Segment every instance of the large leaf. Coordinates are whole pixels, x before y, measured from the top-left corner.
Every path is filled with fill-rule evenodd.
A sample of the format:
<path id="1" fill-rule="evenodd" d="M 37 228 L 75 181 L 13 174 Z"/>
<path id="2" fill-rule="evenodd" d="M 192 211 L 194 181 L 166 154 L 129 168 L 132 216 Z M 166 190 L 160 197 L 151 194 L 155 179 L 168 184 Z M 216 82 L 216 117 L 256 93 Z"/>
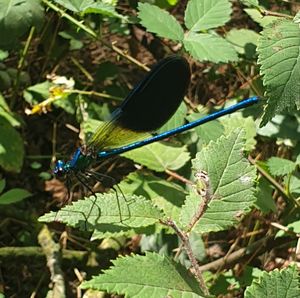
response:
<path id="1" fill-rule="evenodd" d="M 215 142 L 211 142 L 197 154 L 196 158 L 193 162 L 193 166 L 196 172 L 204 171 L 208 174 L 210 189 L 208 190 L 212 198 L 208 208 L 203 217 L 199 220 L 194 229 L 195 232 L 203 233 L 223 230 L 235 224 L 240 219 L 241 215 L 248 211 L 255 201 L 253 184 L 256 174 L 255 167 L 250 165 L 248 161 L 242 156 L 242 149 L 245 145 L 244 134 L 243 130 L 237 129 L 227 137 L 221 137 Z M 192 192 L 186 201 L 185 205 L 182 210 L 181 219 L 182 226 L 186 226 L 199 208 L 200 199 L 199 195 Z"/>
<path id="2" fill-rule="evenodd" d="M 155 223 L 162 217 L 161 212 L 151 204 L 151 202 L 141 197 L 125 195 L 125 197 L 119 193 L 109 193 L 107 194 L 96 194 L 96 199 L 94 196 L 75 202 L 71 205 L 66 206 L 57 212 L 51 212 L 46 214 L 39 218 L 40 221 L 45 222 L 59 221 L 73 227 L 77 227 L 83 230 L 98 230 L 103 231 L 103 227 L 107 227 L 109 223 L 116 226 L 116 230 L 132 228 L 146 227 Z"/>
<path id="3" fill-rule="evenodd" d="M 231 3 L 227 0 L 189 0 L 185 13 L 185 23 L 188 29 L 195 32 L 209 29 L 224 25 L 230 19 L 231 9 Z"/>
<path id="4" fill-rule="evenodd" d="M 154 143 L 122 154 L 124 156 L 135 161 L 136 162 L 146 166 L 150 169 L 160 172 L 162 172 L 168 169 L 172 170 L 176 170 L 180 168 L 185 165 L 190 158 L 190 156 L 185 146 L 181 147 L 174 147 L 161 143 Z"/>
<path id="5" fill-rule="evenodd" d="M 20 135 L 11 125 L 6 119 L 0 116 L 0 165 L 4 170 L 12 172 L 20 172 L 23 162 L 24 154 L 24 150 L 23 141 Z"/>
<path id="6" fill-rule="evenodd" d="M 299 278 L 299 272 L 296 266 L 294 265 L 280 271 L 277 269 L 268 273 L 264 272 L 260 278 L 252 282 L 251 286 L 247 287 L 245 293 L 245 298 L 254 298 L 258 297 L 275 298 L 280 298 L 284 297 L 289 298 L 294 298 L 299 297 L 300 290 L 298 278 Z"/>
<path id="7" fill-rule="evenodd" d="M 182 265 L 176 263 L 167 257 L 159 255 L 155 253 L 146 253 L 146 256 L 134 255 L 119 258 L 113 261 L 114 267 L 104 271 L 101 275 L 93 277 L 92 280 L 84 282 L 81 287 L 85 289 L 90 288 L 97 290 L 103 290 L 128 297 L 144 298 L 145 297 L 151 298 L 164 297 L 169 297 L 178 298 L 182 297 L 189 298 L 203 297 L 203 293 L 199 288 L 197 282 Z"/>
<path id="8" fill-rule="evenodd" d="M 299 25 L 287 20 L 279 20 L 269 25 L 263 30 L 263 34 L 259 41 L 258 51 L 259 53 L 259 62 L 261 65 L 260 73 L 264 76 L 263 82 L 266 87 L 266 92 L 268 97 L 268 101 L 261 125 L 265 125 L 273 117 L 278 113 L 285 111 L 292 112 L 300 108 L 300 83 L 299 85 L 300 67 L 299 51 L 300 47 L 300 34 Z"/>
<path id="9" fill-rule="evenodd" d="M 42 23 L 43 17 L 43 10 L 38 0 L 26 0 L 28 1 L 20 0 L 0 0 L 0 30 L 1 34 L 0 43 L 1 46 L 11 46 L 30 29 L 31 26 L 38 26 Z"/>
<path id="10" fill-rule="evenodd" d="M 237 54 L 232 45 L 230 44 L 224 39 L 219 36 L 211 34 L 199 34 L 191 32 L 183 39 L 184 46 L 186 49 L 192 56 L 200 61 L 222 62 L 236 61 L 238 58 Z"/>
<path id="11" fill-rule="evenodd" d="M 147 3 L 143 3 L 139 2 L 138 7 L 139 11 L 138 15 L 141 21 L 140 23 L 149 31 L 156 34 L 161 37 L 170 39 L 180 41 L 184 38 L 184 32 L 182 28 L 176 19 L 166 11 L 163 10 L 156 6 Z"/>

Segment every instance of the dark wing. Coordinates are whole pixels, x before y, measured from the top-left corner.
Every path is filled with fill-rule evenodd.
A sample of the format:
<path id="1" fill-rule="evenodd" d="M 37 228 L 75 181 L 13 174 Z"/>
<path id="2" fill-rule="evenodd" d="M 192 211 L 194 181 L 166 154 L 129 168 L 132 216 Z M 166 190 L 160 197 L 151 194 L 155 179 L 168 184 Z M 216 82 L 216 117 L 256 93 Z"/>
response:
<path id="1" fill-rule="evenodd" d="M 95 150 L 100 150 L 121 147 L 135 141 L 140 140 L 146 137 L 148 132 L 152 132 L 159 128 L 167 122 L 177 110 L 187 90 L 190 80 L 190 70 L 188 62 L 183 57 L 177 56 L 171 56 L 160 61 L 148 74 L 129 94 L 118 109 L 113 113 L 111 121 L 105 123 L 98 128 L 87 144 Z"/>

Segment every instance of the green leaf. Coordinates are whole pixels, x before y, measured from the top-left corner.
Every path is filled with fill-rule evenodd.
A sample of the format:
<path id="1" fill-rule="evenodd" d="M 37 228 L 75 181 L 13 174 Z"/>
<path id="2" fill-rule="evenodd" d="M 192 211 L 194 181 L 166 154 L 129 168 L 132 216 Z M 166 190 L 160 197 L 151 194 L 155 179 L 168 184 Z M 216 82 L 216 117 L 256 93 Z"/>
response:
<path id="1" fill-rule="evenodd" d="M 189 298 L 204 297 L 196 281 L 182 265 L 176 263 L 167 257 L 159 255 L 155 253 L 146 253 L 146 256 L 134 255 L 119 258 L 112 261 L 114 266 L 107 270 L 102 274 L 93 278 L 92 280 L 84 282 L 80 287 L 85 289 L 90 288 L 98 290 L 103 290 L 128 297 L 154 298 L 159 297 L 170 297 L 177 298 L 182 297 Z"/>
<path id="2" fill-rule="evenodd" d="M 195 130 L 200 139 L 204 144 L 208 144 L 211 140 L 215 141 L 216 140 L 222 135 L 224 131 L 224 127 L 223 126 L 218 120 L 214 120 L 199 126 L 195 128 Z M 191 122 L 197 120 L 204 116 L 204 114 L 202 113 L 193 113 L 187 117 L 190 123 Z"/>
<path id="3" fill-rule="evenodd" d="M 4 98 L 1 93 L 0 95 L 0 117 L 2 117 L 6 119 L 12 126 L 16 127 L 20 126 L 20 122 L 11 111 Z"/>
<path id="4" fill-rule="evenodd" d="M 209 61 L 217 63 L 219 62 L 223 62 L 236 61 L 238 58 L 237 54 L 232 45 L 230 44 L 224 39 L 219 36 L 210 34 L 199 34 L 191 32 L 184 38 L 183 43 L 185 48 L 192 56 L 200 61 Z"/>
<path id="5" fill-rule="evenodd" d="M 86 9 L 94 4 L 96 2 L 93 0 L 54 0 L 54 2 L 55 2 L 63 6 L 63 7 L 76 13 L 80 13 L 84 11 Z"/>
<path id="6" fill-rule="evenodd" d="M 193 162 L 193 167 L 196 172 L 203 171 L 207 173 L 209 180 L 209 192 L 212 199 L 203 217 L 199 220 L 194 229 L 195 232 L 205 233 L 213 231 L 217 231 L 224 230 L 238 222 L 242 215 L 247 211 L 249 211 L 255 200 L 253 186 L 256 175 L 255 167 L 250 165 L 247 159 L 242 156 L 242 149 L 245 145 L 244 131 L 237 129 L 228 136 L 219 138 L 216 142 L 211 142 L 197 154 L 196 158 Z M 187 226 L 198 209 L 201 199 L 199 195 L 192 191 L 189 197 L 187 197 L 185 205 L 182 209 L 181 218 L 181 222 L 183 226 Z"/>
<path id="7" fill-rule="evenodd" d="M 110 4 L 103 1 L 87 0 L 55 0 L 53 1 L 61 5 L 67 9 L 72 11 L 76 13 L 88 14 L 91 13 L 100 14 L 111 17 L 115 17 L 119 18 L 126 19 L 125 17 L 121 15 L 116 11 L 114 6 Z"/>
<path id="8" fill-rule="evenodd" d="M 269 182 L 264 178 L 260 178 L 257 187 L 258 190 L 256 195 L 257 199 L 256 203 L 255 201 L 255 206 L 265 214 L 269 213 L 270 212 L 276 212 L 277 208 L 272 195 L 273 191 L 274 191 Z"/>
<path id="9" fill-rule="evenodd" d="M 285 111 L 292 112 L 300 108 L 300 88 L 298 82 L 300 74 L 300 62 L 299 58 L 300 38 L 300 34 L 299 25 L 287 20 L 279 20 L 269 25 L 263 30 L 263 34 L 259 41 L 258 51 L 259 55 L 259 59 L 258 61 L 261 66 L 260 72 L 264 77 L 263 82 L 266 87 L 266 92 L 268 96 L 268 100 L 267 104 L 261 125 L 265 125 L 273 117 L 278 113 Z"/>
<path id="10" fill-rule="evenodd" d="M 230 43 L 232 43 L 236 50 L 239 54 L 247 54 L 247 58 L 248 57 L 254 56 L 258 42 L 259 34 L 252 30 L 246 29 L 233 29 L 227 33 L 226 38 Z M 249 55 L 252 54 L 254 55 Z"/>
<path id="11" fill-rule="evenodd" d="M 20 135 L 11 125 L 7 120 L 0 116 L 0 129 L 1 133 L 0 134 L 0 166 L 5 170 L 10 172 L 14 172 L 19 173 L 23 165 L 24 151 L 23 141 Z"/>
<path id="12" fill-rule="evenodd" d="M 182 41 L 184 36 L 184 32 L 181 26 L 175 18 L 166 11 L 163 10 L 156 6 L 147 3 L 143 3 L 139 2 L 138 7 L 139 12 L 138 15 L 141 21 L 140 23 L 149 31 L 156 34 L 161 37 L 171 39 L 171 40 Z"/>
<path id="13" fill-rule="evenodd" d="M 221 118 L 220 121 L 223 124 L 224 128 L 224 134 L 227 135 L 231 132 L 237 128 L 243 128 L 245 132 L 245 146 L 243 149 L 246 151 L 250 151 L 254 149 L 256 144 L 256 125 L 252 117 L 248 117 L 246 118 L 242 116 L 242 113 L 238 113 L 238 112 L 231 115 L 227 115 L 227 116 Z"/>
<path id="14" fill-rule="evenodd" d="M 0 50 L 0 61 L 2 61 L 8 57 L 9 55 L 8 51 Z"/>
<path id="15" fill-rule="evenodd" d="M 25 189 L 18 188 L 14 188 L 0 195 L 0 205 L 6 205 L 18 202 L 23 200 L 33 195 Z"/>
<path id="16" fill-rule="evenodd" d="M 122 155 L 136 162 L 146 166 L 150 169 L 158 172 L 162 172 L 168 169 L 172 170 L 176 170 L 180 168 L 186 164 L 190 160 L 190 155 L 187 151 L 186 146 L 179 147 L 175 147 L 171 146 L 161 143 L 154 143 L 149 145 L 127 152 Z"/>
<path id="17" fill-rule="evenodd" d="M 34 0 L 29 0 L 25 1 L 21 0 L 0 0 L 0 31 L 1 33 L 0 46 L 10 47 L 17 41 L 33 26 L 39 27 L 43 20 L 43 10 L 40 1 Z"/>
<path id="18" fill-rule="evenodd" d="M 274 298 L 280 298 L 284 297 L 289 298 L 294 298 L 299 297 L 300 291 L 298 277 L 299 279 L 299 272 L 295 264 L 291 266 L 280 271 L 276 269 L 268 273 L 264 272 L 260 278 L 252 282 L 251 286 L 247 287 L 245 293 L 245 298 L 267 297 Z"/>
<path id="19" fill-rule="evenodd" d="M 27 88 L 23 93 L 24 98 L 26 101 L 27 102 L 32 105 L 36 104 L 46 99 L 50 96 L 49 90 L 51 86 L 54 86 L 48 81 L 44 81 L 44 82 L 33 85 Z"/>
<path id="20" fill-rule="evenodd" d="M 287 175 L 291 173 L 295 170 L 297 164 L 289 160 L 277 157 L 271 157 L 267 162 L 268 167 L 271 174 L 271 175 L 276 176 L 282 176 Z"/>
<path id="21" fill-rule="evenodd" d="M 84 9 L 82 13 L 85 15 L 86 14 L 91 14 L 91 13 L 104 15 L 105 16 L 119 18 L 123 20 L 123 21 L 127 21 L 127 17 L 120 14 L 116 11 L 114 6 L 101 2 L 96 2 Z"/>
<path id="22" fill-rule="evenodd" d="M 0 192 L 1 194 L 4 189 L 6 184 L 6 183 L 5 179 L 1 179 L 0 182 Z"/>
<path id="23" fill-rule="evenodd" d="M 259 3 L 258 0 L 240 0 L 240 3 L 241 1 L 244 5 L 249 6 L 259 7 Z"/>
<path id="24" fill-rule="evenodd" d="M 203 1 L 195 0 L 190 0 L 187 5 L 185 12 L 185 24 L 187 28 L 194 32 L 201 31 L 209 29 L 218 27 L 223 25 L 230 20 L 231 8 L 231 3 L 227 0 L 201 0 Z"/>
<path id="25" fill-rule="evenodd" d="M 300 22 L 300 12 L 299 10 L 293 19 L 294 23 L 295 23 L 299 24 Z"/>
<path id="26" fill-rule="evenodd" d="M 97 225 L 90 239 L 92 241 L 100 239 L 115 238 L 121 237 L 123 236 L 127 238 L 130 238 L 138 234 L 149 235 L 155 234 L 156 233 L 156 229 L 155 225 L 150 225 L 146 227 L 135 228 L 127 227 L 126 227 L 122 225 L 121 226 L 117 224 L 99 224 L 101 225 Z"/>
<path id="27" fill-rule="evenodd" d="M 257 22 L 261 27 L 265 27 L 275 21 L 279 19 L 278 17 L 272 16 L 263 16 L 259 10 L 253 8 L 248 8 L 243 10 L 251 17 L 253 21 Z"/>
<path id="28" fill-rule="evenodd" d="M 77 227 L 82 230 L 93 230 L 98 229 L 102 232 L 104 226 L 105 228 L 109 224 L 116 226 L 116 229 L 123 228 L 123 229 L 144 227 L 155 224 L 162 216 L 161 212 L 151 204 L 151 201 L 132 195 L 125 195 L 125 199 L 120 193 L 108 193 L 104 194 L 96 194 L 96 198 L 93 196 L 78 201 L 66 206 L 57 212 L 51 212 L 46 214 L 39 218 L 39 221 L 48 222 L 59 221 L 73 227 Z"/>
<path id="29" fill-rule="evenodd" d="M 139 172 L 135 172 L 126 177 L 119 185 L 120 189 L 125 193 L 129 193 L 145 197 L 152 200 L 153 203 L 161 210 L 162 210 L 167 217 L 170 217 L 176 221 L 179 217 L 180 208 L 183 204 L 186 196 L 186 191 L 180 186 L 176 184 L 154 176 L 152 175 L 144 175 Z"/>

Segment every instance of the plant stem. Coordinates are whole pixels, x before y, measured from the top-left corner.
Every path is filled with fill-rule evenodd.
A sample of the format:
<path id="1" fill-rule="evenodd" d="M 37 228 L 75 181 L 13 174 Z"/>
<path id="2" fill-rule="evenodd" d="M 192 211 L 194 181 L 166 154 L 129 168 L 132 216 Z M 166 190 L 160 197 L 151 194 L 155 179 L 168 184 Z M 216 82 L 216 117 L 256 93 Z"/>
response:
<path id="1" fill-rule="evenodd" d="M 176 233 L 179 238 L 181 239 L 182 243 L 183 246 L 186 252 L 194 270 L 194 272 L 192 272 L 196 278 L 198 282 L 200 287 L 204 293 L 204 294 L 208 296 L 209 292 L 207 287 L 202 276 L 201 270 L 197 260 L 193 253 L 192 249 L 190 244 L 188 235 L 179 228 L 173 220 L 169 219 L 165 220 L 161 220 L 161 223 L 172 228 Z"/>

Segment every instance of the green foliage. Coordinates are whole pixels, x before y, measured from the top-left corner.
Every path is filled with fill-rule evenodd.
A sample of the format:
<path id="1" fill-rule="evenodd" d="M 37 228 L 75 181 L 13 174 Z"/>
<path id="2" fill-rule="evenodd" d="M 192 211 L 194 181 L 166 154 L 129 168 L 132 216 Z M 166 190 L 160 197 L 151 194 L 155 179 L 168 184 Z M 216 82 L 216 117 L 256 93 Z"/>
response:
<path id="1" fill-rule="evenodd" d="M 226 0 L 205 0 L 201 1 L 195 0 L 190 0 L 187 5 L 185 13 L 185 24 L 188 29 L 193 32 L 196 32 L 214 28 L 221 26 L 228 22 L 230 20 L 231 8 L 231 3 Z"/>
<path id="2" fill-rule="evenodd" d="M 30 27 L 34 26 L 39 27 L 43 21 L 43 10 L 39 0 L 30 0 L 26 1 L 18 0 L 0 0 L 0 30 L 1 34 L 0 45 L 2 47 L 11 48 L 18 40 L 21 37 L 25 34 Z"/>
<path id="3" fill-rule="evenodd" d="M 240 54 L 246 55 L 246 57 L 250 58 L 256 55 L 256 48 L 258 43 L 258 39 L 260 35 L 254 31 L 247 29 L 231 29 L 226 36 L 227 40 L 234 45 L 236 51 Z"/>
<path id="4" fill-rule="evenodd" d="M 222 38 L 217 35 L 203 33 L 201 34 L 190 32 L 186 37 L 184 41 L 184 45 L 187 50 L 192 56 L 201 61 L 211 61 L 216 63 L 219 62 L 224 62 L 233 61 L 237 60 L 237 56 L 236 52 L 232 46 L 226 40 Z"/>
<path id="5" fill-rule="evenodd" d="M 243 10 L 254 20 L 252 21 L 254 21 L 258 23 L 261 27 L 265 27 L 267 26 L 273 22 L 279 19 L 277 18 L 279 17 L 271 16 L 265 16 L 257 9 L 251 8 L 247 8 Z"/>
<path id="6" fill-rule="evenodd" d="M 0 166 L 5 170 L 11 172 L 16 172 L 16 173 L 20 172 L 23 164 L 24 153 L 24 149 L 22 137 L 20 135 L 10 123 L 4 117 L 0 116 L 0 132 L 1 130 L 0 139 Z"/>
<path id="7" fill-rule="evenodd" d="M 293 162 L 289 160 L 281 158 L 276 157 L 272 157 L 268 160 L 267 164 L 270 172 L 273 176 L 282 176 L 290 174 L 295 170 L 296 166 L 297 165 Z"/>
<path id="8" fill-rule="evenodd" d="M 172 39 L 178 41 L 182 41 L 184 36 L 184 32 L 182 28 L 175 18 L 165 11 L 156 6 L 151 5 L 146 3 L 139 3 L 139 17 L 141 20 L 141 24 L 147 28 L 151 32 L 155 33 L 159 36 L 166 38 Z"/>
<path id="9" fill-rule="evenodd" d="M 2 237 L 1 260 L 4 270 L 3 288 L 7 297 L 30 296 L 45 268 L 45 263 L 22 261 L 41 255 L 36 241 L 40 225 L 34 215 L 45 213 L 39 220 L 46 223 L 62 222 L 48 227 L 56 229 L 52 240 L 61 238 L 64 244 L 62 252 L 63 265 L 75 266 L 87 276 L 98 275 L 83 283 L 83 287 L 133 297 L 209 297 L 213 296 L 244 297 L 299 297 L 296 267 L 265 273 L 263 269 L 281 265 L 276 257 L 286 258 L 284 265 L 292 260 L 287 251 L 294 253 L 299 229 L 300 164 L 299 69 L 299 14 L 283 17 L 291 6 L 272 1 L 245 0 L 236 2 L 225 0 L 190 0 L 183 3 L 177 0 L 118 1 L 114 0 L 29 0 L 0 0 L 0 168 L 0 225 Z M 197 119 L 231 103 L 227 98 L 241 99 L 249 96 L 266 94 L 267 102 L 262 123 L 260 113 L 263 109 L 264 100 L 255 106 L 211 122 L 161 143 L 157 143 L 125 153 L 122 157 L 101 162 L 99 172 L 114 177 L 107 182 L 122 181 L 111 192 L 83 198 L 79 182 L 72 176 L 68 184 L 78 200 L 53 213 L 54 203 L 65 201 L 67 192 L 61 181 L 54 179 L 50 169 L 55 159 L 67 160 L 73 148 L 84 145 L 102 121 L 110 119 L 111 112 L 118 106 L 134 84 L 144 75 L 143 65 L 152 66 L 155 60 L 172 53 L 187 57 L 191 67 L 192 79 L 187 96 L 176 113 L 158 132 L 163 132 Z M 105 177 L 99 182 L 78 172 L 88 190 L 108 192 Z M 202 274 L 210 295 L 203 294 L 206 290 L 194 276 L 195 265 L 190 258 L 191 254 L 208 269 Z M 55 288 L 57 280 L 46 277 L 39 285 L 37 295 L 46 298 L 49 284 Z M 226 267 L 215 267 L 222 256 L 226 256 Z M 62 224 L 67 225 L 68 238 L 60 233 Z M 131 256 L 113 259 L 118 254 L 128 254 L 134 252 Z M 285 227 L 278 231 L 274 228 L 276 221 Z M 68 271 L 63 271 L 67 281 L 73 280 Z M 29 271 L 33 287 L 23 273 Z M 181 239 L 189 240 L 191 251 L 186 251 L 187 243 Z M 235 260 L 242 248 L 246 254 Z M 76 282 L 69 282 L 75 294 Z M 23 288 L 18 293 L 19 282 L 21 277 Z M 261 264 L 262 253 L 269 255 Z M 35 193 L 37 200 L 26 200 Z M 178 230 L 166 223 L 173 221 Z M 271 236 L 275 246 L 268 246 Z M 146 29 L 133 25 L 139 22 Z M 260 122 L 266 127 L 257 128 Z M 55 259 L 55 267 L 61 260 Z M 243 9 L 245 14 L 236 14 Z"/>
<path id="10" fill-rule="evenodd" d="M 229 16 L 231 12 L 231 6 L 229 1 L 225 0 L 213 0 L 215 1 L 206 0 L 202 1 L 192 0 L 189 2 L 185 12 L 185 25 L 190 30 L 185 33 L 176 19 L 167 12 L 153 5 L 139 3 L 139 17 L 141 20 L 141 24 L 145 26 L 149 31 L 155 33 L 159 36 L 182 42 L 186 50 L 195 58 L 201 61 L 224 62 L 233 61 L 237 60 L 237 54 L 231 44 L 221 37 L 213 32 L 211 33 L 205 33 L 207 29 L 215 28 L 224 24 L 229 20 Z"/>
<path id="11" fill-rule="evenodd" d="M 211 142 L 198 153 L 193 161 L 193 167 L 195 172 L 203 171 L 207 172 L 209 179 L 209 194 L 212 198 L 207 210 L 204 215 L 195 226 L 194 231 L 204 233 L 223 230 L 235 224 L 241 217 L 244 213 L 248 211 L 255 201 L 253 184 L 256 175 L 254 167 L 249 165 L 248 161 L 240 154 L 245 143 L 243 130 L 234 130 L 227 138 L 223 137 L 219 138 L 216 142 Z M 181 213 L 181 224 L 186 227 L 197 210 L 199 203 L 199 194 L 191 193 L 187 198 Z"/>
<path id="12" fill-rule="evenodd" d="M 90 0 L 69 0 L 65 1 L 59 0 L 53 0 L 57 3 L 69 10 L 76 13 L 87 14 L 93 13 L 111 17 L 115 17 L 123 19 L 127 19 L 121 15 L 116 11 L 114 6 L 108 3 L 100 1 Z"/>
<path id="13" fill-rule="evenodd" d="M 281 297 L 294 298 L 299 296 L 300 289 L 299 286 L 299 272 L 296 265 L 294 265 L 280 271 L 277 269 L 269 273 L 265 272 L 262 275 L 258 280 L 253 282 L 251 286 L 247 287 L 245 294 L 246 298 L 262 297 L 279 298 Z"/>
<path id="14" fill-rule="evenodd" d="M 18 188 L 14 188 L 4 193 L 0 194 L 0 205 L 7 205 L 21 201 L 33 195 L 25 189 Z M 4 180 L 0 180 L 0 193 L 2 192 L 5 186 L 5 180 L 3 179 Z"/>
<path id="15" fill-rule="evenodd" d="M 85 289 L 90 288 L 99 290 L 103 290 L 121 295 L 125 295 L 129 297 L 164 297 L 169 296 L 174 297 L 185 297 L 189 298 L 204 297 L 203 293 L 198 288 L 196 280 L 190 276 L 187 270 L 182 266 L 173 261 L 166 256 L 161 256 L 154 253 L 146 253 L 146 256 L 133 255 L 125 257 L 121 257 L 113 261 L 114 267 L 108 270 L 104 271 L 104 274 L 95 277 L 91 280 L 85 282 L 80 286 Z"/>
<path id="16" fill-rule="evenodd" d="M 51 212 L 44 215 L 38 220 L 45 222 L 59 221 L 80 229 L 84 231 L 85 230 L 107 231 L 108 224 L 112 225 L 111 229 L 113 228 L 122 230 L 122 229 L 146 227 L 152 225 L 157 222 L 161 215 L 160 211 L 152 205 L 150 201 L 133 195 L 126 195 L 124 198 L 122 194 L 116 193 L 111 193 L 107 194 L 97 194 L 96 197 L 92 196 L 76 202 L 71 205 L 67 205 L 57 212 Z"/>
<path id="17" fill-rule="evenodd" d="M 288 20 L 279 20 L 268 25 L 263 31 L 260 39 L 258 48 L 259 58 L 259 62 L 261 65 L 260 73 L 264 76 L 263 81 L 266 88 L 266 92 L 268 97 L 268 101 L 262 123 L 261 125 L 263 125 L 278 113 L 285 111 L 291 112 L 300 108 L 300 103 L 298 82 L 298 78 L 300 74 L 300 70 L 298 58 L 299 56 L 300 34 L 299 27 L 298 25 Z"/>
<path id="18" fill-rule="evenodd" d="M 257 199 L 255 204 L 257 208 L 261 210 L 263 213 L 276 212 L 277 207 L 272 196 L 273 190 L 271 186 L 267 181 L 266 179 L 262 178 L 261 178 L 258 183 L 257 189 L 258 189 L 257 193 L 256 195 Z"/>
<path id="19" fill-rule="evenodd" d="M 173 170 L 177 170 L 183 166 L 188 162 L 190 158 L 190 154 L 187 152 L 187 148 L 185 146 L 179 147 L 174 147 L 160 143 L 155 143 L 127 152 L 122 155 L 136 162 L 146 166 L 150 169 L 154 170 L 158 172 L 162 172 L 168 169 Z"/>

